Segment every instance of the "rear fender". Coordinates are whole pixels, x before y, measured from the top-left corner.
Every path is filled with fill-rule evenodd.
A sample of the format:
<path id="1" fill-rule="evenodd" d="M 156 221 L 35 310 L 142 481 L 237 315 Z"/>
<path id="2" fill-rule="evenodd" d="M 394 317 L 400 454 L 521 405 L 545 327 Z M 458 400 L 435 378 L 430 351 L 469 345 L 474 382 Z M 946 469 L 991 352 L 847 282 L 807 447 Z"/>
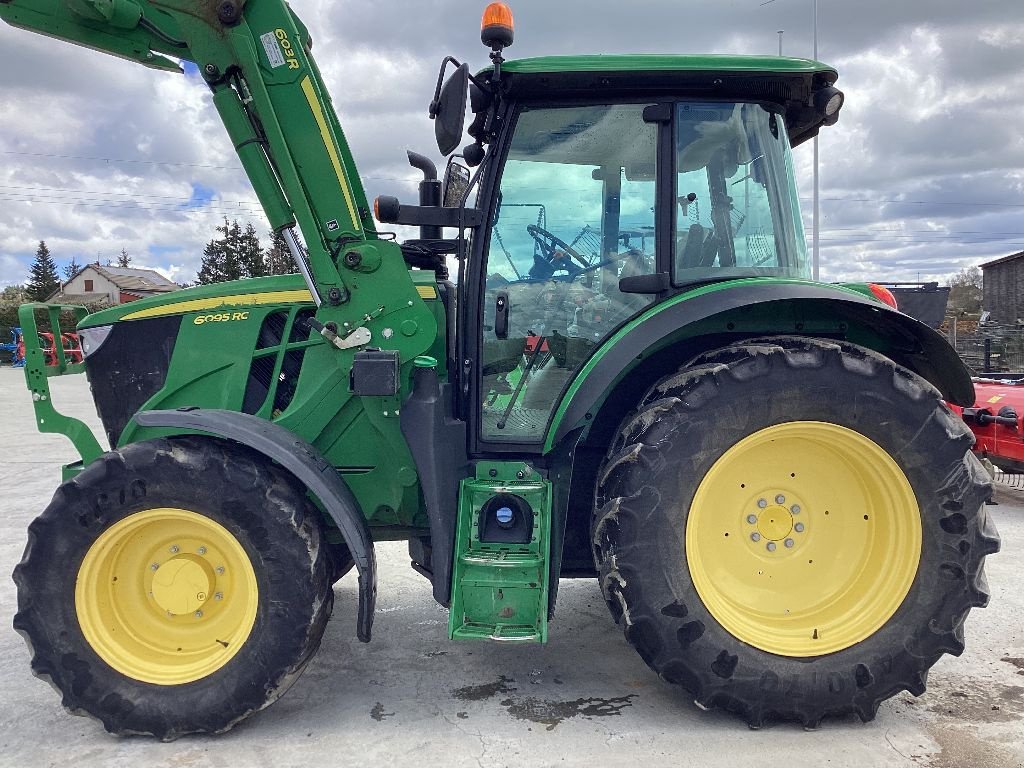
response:
<path id="1" fill-rule="evenodd" d="M 784 334 L 839 338 L 873 349 L 930 381 L 948 402 L 972 405 L 974 394 L 969 372 L 945 339 L 932 328 L 866 296 L 841 287 L 801 281 L 740 280 L 714 284 L 670 298 L 633 319 L 603 343 L 563 393 L 547 433 L 544 448 L 547 453 L 577 428 L 589 429 L 611 394 L 622 387 L 645 388 L 650 384 L 637 370 L 659 358 L 667 364 L 677 365 L 708 348 L 757 335 Z"/>
<path id="2" fill-rule="evenodd" d="M 368 525 L 353 494 L 335 469 L 315 447 L 281 426 L 252 415 L 217 409 L 147 410 L 136 414 L 134 420 L 139 426 L 166 428 L 191 433 L 203 433 L 240 443 L 260 453 L 285 468 L 315 497 L 340 530 L 357 568 L 359 584 L 357 635 L 361 642 L 370 642 L 376 593 L 375 555 Z"/>

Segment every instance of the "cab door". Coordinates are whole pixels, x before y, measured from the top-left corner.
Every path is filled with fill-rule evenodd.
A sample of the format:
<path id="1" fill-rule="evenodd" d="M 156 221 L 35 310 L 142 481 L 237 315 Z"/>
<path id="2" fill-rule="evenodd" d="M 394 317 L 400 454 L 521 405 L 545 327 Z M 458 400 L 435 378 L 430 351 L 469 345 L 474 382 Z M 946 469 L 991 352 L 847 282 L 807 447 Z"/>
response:
<path id="1" fill-rule="evenodd" d="M 621 279 L 659 271 L 656 245 L 659 125 L 644 120 L 645 103 L 565 106 L 524 106 L 519 110 L 495 194 L 490 228 L 485 235 L 478 313 L 480 354 L 473 383 L 479 451 L 538 449 L 557 401 L 575 373 L 613 330 L 652 303 L 654 295 L 621 291 Z"/>

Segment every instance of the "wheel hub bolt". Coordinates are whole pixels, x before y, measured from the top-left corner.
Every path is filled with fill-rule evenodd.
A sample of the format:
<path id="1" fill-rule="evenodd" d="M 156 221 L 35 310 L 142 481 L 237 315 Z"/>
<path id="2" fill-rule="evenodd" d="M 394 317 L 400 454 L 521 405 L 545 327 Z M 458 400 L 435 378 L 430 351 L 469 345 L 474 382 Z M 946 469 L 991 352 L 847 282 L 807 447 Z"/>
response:
<path id="1" fill-rule="evenodd" d="M 198 611 L 195 611 L 194 616 L 197 618 L 202 618 L 203 614 L 204 613 L 200 610 L 196 610 Z"/>
<path id="2" fill-rule="evenodd" d="M 761 537 L 761 535 L 757 532 L 753 532 L 750 537 L 752 541 L 756 542 L 760 541 Z"/>
<path id="3" fill-rule="evenodd" d="M 801 506 L 795 504 L 791 506 L 790 510 L 792 514 L 799 514 L 801 510 Z"/>
<path id="4" fill-rule="evenodd" d="M 223 593 L 221 592 L 216 592 L 214 596 L 214 599 L 219 601 L 223 599 Z"/>
<path id="5" fill-rule="evenodd" d="M 774 541 L 769 541 L 766 546 L 767 550 L 770 552 L 774 552 L 776 548 L 776 545 Z"/>
<path id="6" fill-rule="evenodd" d="M 768 505 L 768 503 L 766 499 L 761 498 L 757 502 L 757 506 L 762 509 L 766 508 Z"/>
<path id="7" fill-rule="evenodd" d="M 207 553 L 207 549 L 205 546 L 201 546 L 197 549 L 197 553 L 201 556 L 205 555 Z"/>
<path id="8" fill-rule="evenodd" d="M 169 551 L 173 554 L 177 554 L 180 550 L 179 546 L 177 545 L 172 545 L 169 549 Z"/>
<path id="9" fill-rule="evenodd" d="M 160 565 L 158 563 L 154 563 L 150 565 L 150 570 L 155 572 L 159 569 Z"/>
<path id="10" fill-rule="evenodd" d="M 795 543 L 793 539 L 791 538 L 787 538 L 784 542 L 785 547 L 789 548 L 793 547 Z"/>
<path id="11" fill-rule="evenodd" d="M 795 531 L 799 533 L 804 531 L 804 524 L 802 523 L 796 523 L 794 527 Z"/>
<path id="12" fill-rule="evenodd" d="M 751 514 L 747 516 L 747 522 L 750 524 L 755 524 L 757 521 L 757 516 L 753 514 Z"/>
<path id="13" fill-rule="evenodd" d="M 220 575 L 224 574 L 225 570 L 223 566 L 219 566 L 215 569 L 216 573 Z"/>

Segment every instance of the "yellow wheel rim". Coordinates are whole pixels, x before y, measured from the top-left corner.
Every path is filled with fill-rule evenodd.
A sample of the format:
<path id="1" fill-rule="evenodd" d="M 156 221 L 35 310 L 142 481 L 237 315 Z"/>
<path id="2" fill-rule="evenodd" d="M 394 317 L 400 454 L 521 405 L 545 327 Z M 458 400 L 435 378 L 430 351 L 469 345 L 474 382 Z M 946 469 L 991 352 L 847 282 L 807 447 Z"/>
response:
<path id="1" fill-rule="evenodd" d="M 791 657 L 807 657 L 836 652 L 860 642 L 879 630 L 901 605 L 913 582 L 919 566 L 922 533 L 919 508 L 909 481 L 894 460 L 874 442 L 855 431 L 834 424 L 804 421 L 780 424 L 756 432 L 731 447 L 714 464 L 697 489 L 686 526 L 685 548 L 690 575 L 704 604 L 717 621 L 739 640 L 768 652 Z"/>
<path id="2" fill-rule="evenodd" d="M 81 630 L 94 651 L 111 667 L 130 678 L 159 685 L 178 685 L 201 679 L 223 667 L 242 648 L 254 625 L 258 604 L 258 591 L 254 569 L 240 542 L 224 527 L 203 515 L 180 509 L 161 508 L 135 513 L 111 526 L 91 545 L 79 570 L 75 592 L 75 607 Z"/>

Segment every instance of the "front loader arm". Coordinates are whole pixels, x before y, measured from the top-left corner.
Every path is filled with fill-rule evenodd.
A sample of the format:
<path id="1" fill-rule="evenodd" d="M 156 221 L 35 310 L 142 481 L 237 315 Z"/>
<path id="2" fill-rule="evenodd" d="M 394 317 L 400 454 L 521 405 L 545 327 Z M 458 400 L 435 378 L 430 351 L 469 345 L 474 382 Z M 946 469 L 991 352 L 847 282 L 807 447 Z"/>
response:
<path id="1" fill-rule="evenodd" d="M 336 263 L 340 251 L 376 238 L 367 199 L 339 123 L 312 56 L 308 32 L 283 0 L 0 0 L 0 18 L 15 26 L 165 70 L 181 70 L 170 57 L 194 62 L 213 92 L 213 100 L 274 231 L 299 225 L 307 243 L 308 261 L 295 254 L 316 302 L 344 302 L 350 291 Z"/>

